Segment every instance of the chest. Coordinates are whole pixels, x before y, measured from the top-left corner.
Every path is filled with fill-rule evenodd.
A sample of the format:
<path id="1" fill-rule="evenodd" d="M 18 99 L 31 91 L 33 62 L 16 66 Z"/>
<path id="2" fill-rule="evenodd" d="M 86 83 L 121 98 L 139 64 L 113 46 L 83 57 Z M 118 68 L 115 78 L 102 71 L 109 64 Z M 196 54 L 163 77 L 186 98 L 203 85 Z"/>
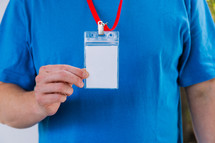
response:
<path id="1" fill-rule="evenodd" d="M 176 3 L 176 1 L 168 2 L 168 5 L 166 4 L 167 0 L 157 1 L 158 0 L 146 1 L 139 0 L 133 1 L 129 0 L 123 2 L 122 10 L 120 20 L 116 30 L 120 32 L 119 60 L 123 66 L 132 67 L 136 65 L 146 66 L 148 64 L 153 64 L 153 62 L 159 62 L 161 56 L 164 64 L 175 64 L 180 56 L 183 44 L 181 32 L 182 25 L 185 23 L 184 18 L 185 14 L 182 7 L 182 3 Z M 97 26 L 85 0 L 76 1 L 62 0 L 55 0 L 53 1 L 43 1 L 39 3 L 39 1 L 35 2 L 37 10 L 34 10 L 32 24 L 32 49 L 36 68 L 38 72 L 40 66 L 50 64 L 67 64 L 79 67 L 84 67 L 84 31 L 97 31 Z M 117 11 L 118 9 L 119 1 L 107 0 L 102 1 L 94 0 L 95 6 L 100 17 L 104 22 L 108 22 L 111 28 L 115 20 Z"/>

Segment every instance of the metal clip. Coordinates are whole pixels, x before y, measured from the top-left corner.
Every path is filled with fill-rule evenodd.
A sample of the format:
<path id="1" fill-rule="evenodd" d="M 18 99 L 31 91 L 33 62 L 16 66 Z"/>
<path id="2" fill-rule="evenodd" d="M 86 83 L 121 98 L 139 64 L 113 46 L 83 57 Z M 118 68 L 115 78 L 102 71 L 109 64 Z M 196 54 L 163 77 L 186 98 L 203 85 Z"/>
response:
<path id="1" fill-rule="evenodd" d="M 104 21 L 99 21 L 98 24 L 98 35 L 104 35 L 104 29 L 105 23 L 102 22 Z"/>

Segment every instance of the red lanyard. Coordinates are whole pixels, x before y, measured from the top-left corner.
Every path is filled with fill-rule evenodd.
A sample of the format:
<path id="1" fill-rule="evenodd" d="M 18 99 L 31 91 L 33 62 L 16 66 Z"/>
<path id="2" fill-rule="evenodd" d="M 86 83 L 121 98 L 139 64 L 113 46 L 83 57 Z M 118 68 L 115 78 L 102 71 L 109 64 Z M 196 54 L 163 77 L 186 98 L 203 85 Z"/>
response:
<path id="1" fill-rule="evenodd" d="M 120 4 L 119 5 L 117 14 L 115 22 L 112 28 L 110 29 L 105 23 L 104 30 L 105 31 L 112 31 L 117 27 L 120 17 L 122 5 L 123 0 L 120 0 Z M 94 5 L 92 1 L 93 0 L 87 0 L 89 7 L 94 18 L 97 24 L 99 21 L 101 21 L 96 10 Z"/>

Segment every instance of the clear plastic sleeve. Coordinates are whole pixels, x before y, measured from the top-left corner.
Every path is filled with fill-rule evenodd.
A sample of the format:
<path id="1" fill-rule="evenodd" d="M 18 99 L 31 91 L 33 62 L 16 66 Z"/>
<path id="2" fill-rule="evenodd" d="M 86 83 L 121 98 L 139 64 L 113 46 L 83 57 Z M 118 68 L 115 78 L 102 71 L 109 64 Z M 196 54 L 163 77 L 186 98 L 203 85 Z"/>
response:
<path id="1" fill-rule="evenodd" d="M 118 63 L 119 55 L 119 32 L 113 31 L 115 32 L 105 32 L 104 35 L 98 35 L 98 32 L 90 32 L 90 31 L 84 33 L 84 39 L 85 63 L 85 67 L 88 72 L 89 72 L 89 76 L 85 81 L 85 88 L 90 88 L 99 89 L 97 88 L 104 89 L 116 89 L 120 86 L 118 84 L 119 76 L 119 65 L 118 67 L 119 61 Z"/>

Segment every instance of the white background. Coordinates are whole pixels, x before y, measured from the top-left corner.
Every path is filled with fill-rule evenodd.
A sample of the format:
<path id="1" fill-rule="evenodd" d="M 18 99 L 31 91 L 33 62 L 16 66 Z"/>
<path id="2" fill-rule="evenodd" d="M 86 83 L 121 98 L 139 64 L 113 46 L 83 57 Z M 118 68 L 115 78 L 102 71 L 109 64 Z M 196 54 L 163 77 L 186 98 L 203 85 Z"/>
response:
<path id="1" fill-rule="evenodd" d="M 0 0 L 0 22 L 1 24 L 1 20 L 3 16 L 5 10 L 9 0 Z"/>
<path id="2" fill-rule="evenodd" d="M 30 128 L 26 129 L 16 129 L 9 127 L 5 125 L 0 124 L 0 143 L 38 143 L 38 129 L 37 125 L 34 126 Z M 1 22 L 2 17 L 7 5 L 9 0 L 0 0 L 0 24 Z"/>
<path id="3" fill-rule="evenodd" d="M 37 125 L 34 126 L 30 128 L 26 129 L 16 129 L 9 127 L 5 125 L 0 124 L 0 143 L 38 143 L 38 130 Z"/>

